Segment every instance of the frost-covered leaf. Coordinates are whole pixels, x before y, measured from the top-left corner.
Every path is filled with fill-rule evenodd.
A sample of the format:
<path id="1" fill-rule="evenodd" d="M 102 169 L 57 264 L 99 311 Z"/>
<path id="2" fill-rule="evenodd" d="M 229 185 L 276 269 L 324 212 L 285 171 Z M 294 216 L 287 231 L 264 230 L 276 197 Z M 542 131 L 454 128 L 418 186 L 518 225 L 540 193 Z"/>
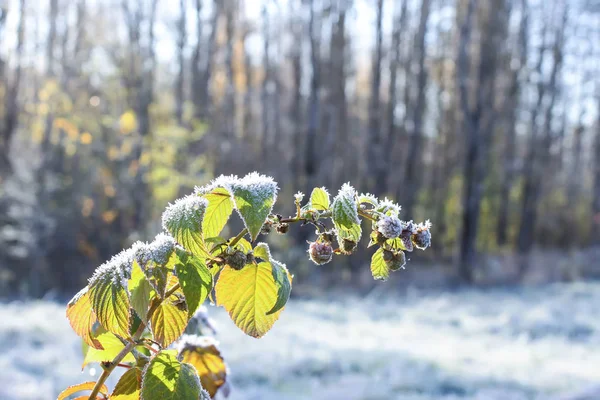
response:
<path id="1" fill-rule="evenodd" d="M 274 324 L 282 310 L 266 315 L 277 304 L 279 287 L 273 277 L 273 269 L 271 263 L 266 261 L 256 264 L 249 264 L 240 270 L 236 270 L 226 265 L 221 272 L 215 288 L 217 304 L 224 306 L 235 324 L 247 334 L 256 338 L 262 337 Z"/>
<path id="2" fill-rule="evenodd" d="M 273 279 L 277 287 L 277 301 L 267 313 L 269 315 L 281 310 L 286 304 L 290 295 L 292 287 L 292 277 L 285 265 L 273 259 L 271 256 L 269 248 L 266 243 L 258 243 L 254 250 L 254 255 L 270 263 L 272 268 Z"/>
<path id="3" fill-rule="evenodd" d="M 135 367 L 126 371 L 121 377 L 117 383 L 110 397 L 111 400 L 140 400 L 140 395 L 142 376 L 142 369 Z"/>
<path id="4" fill-rule="evenodd" d="M 202 231 L 203 219 L 208 205 L 208 201 L 196 194 L 192 194 L 177 200 L 172 204 L 167 207 L 162 216 L 162 222 L 163 228 L 171 234 L 179 244 L 192 253 L 199 256 L 205 255 L 207 252 L 204 245 Z"/>
<path id="5" fill-rule="evenodd" d="M 78 335 L 90 346 L 97 348 L 101 348 L 101 344 L 93 336 L 93 327 L 97 320 L 92 307 L 89 294 L 89 288 L 87 285 L 71 299 L 67 306 L 66 314 L 70 324 L 74 331 Z"/>
<path id="6" fill-rule="evenodd" d="M 134 261 L 132 269 L 131 279 L 130 279 L 128 284 L 130 293 L 130 301 L 132 307 L 140 319 L 145 323 L 147 322 L 147 313 L 149 308 L 150 300 L 152 296 L 153 288 L 138 263 Z"/>
<path id="7" fill-rule="evenodd" d="M 330 205 L 330 201 L 329 194 L 325 188 L 314 188 L 311 194 L 310 198 L 310 202 L 311 208 L 322 211 L 328 210 Z"/>
<path id="8" fill-rule="evenodd" d="M 386 281 L 389 278 L 390 270 L 383 258 L 383 250 L 384 249 L 380 248 L 372 255 L 370 267 L 374 279 Z"/>
<path id="9" fill-rule="evenodd" d="M 173 350 L 163 350 L 154 357 L 148 364 L 143 373 L 141 395 L 142 400 L 198 400 L 202 393 L 202 389 L 200 381 L 194 367 L 189 364 L 180 362 L 177 358 L 177 351 Z"/>
<path id="10" fill-rule="evenodd" d="M 358 204 L 369 204 L 373 206 L 373 207 L 377 207 L 379 203 L 378 198 L 373 195 L 369 193 L 363 193 L 358 196 Z"/>
<path id="11" fill-rule="evenodd" d="M 89 294 L 92 307 L 100 324 L 107 330 L 123 337 L 129 337 L 130 315 L 130 305 L 128 289 L 128 281 L 131 276 L 131 271 L 135 253 L 141 244 L 136 243 L 133 247 L 118 254 L 109 261 L 98 267 L 94 274 L 89 281 Z"/>
<path id="12" fill-rule="evenodd" d="M 63 400 L 67 399 L 71 395 L 81 391 L 92 391 L 95 386 L 96 382 L 89 381 L 91 382 L 86 382 L 70 386 L 64 390 L 58 395 L 57 400 Z M 99 392 L 100 393 L 108 397 L 108 390 L 106 385 L 102 385 Z"/>
<path id="13" fill-rule="evenodd" d="M 344 184 L 335 198 L 334 198 L 332 206 L 332 218 L 340 246 L 343 240 L 348 240 L 356 243 L 361 239 L 362 230 L 358 216 L 356 193 L 353 187 L 348 184 Z"/>
<path id="14" fill-rule="evenodd" d="M 125 346 L 115 335 L 110 332 L 103 332 L 97 336 L 97 339 L 103 347 L 103 350 L 96 349 L 92 347 L 88 347 L 83 361 L 82 368 L 86 366 L 87 364 L 95 362 L 99 363 L 112 361 L 124 348 Z M 133 362 L 136 360 L 131 352 L 125 356 L 122 362 Z"/>
<path id="15" fill-rule="evenodd" d="M 194 366 L 200 379 L 202 387 L 206 390 L 211 397 L 215 396 L 219 388 L 225 384 L 227 379 L 227 367 L 223 358 L 218 348 L 218 344 L 214 338 L 206 336 L 195 336 L 185 335 L 181 340 L 179 355 L 181 360 Z"/>
<path id="16" fill-rule="evenodd" d="M 205 238 L 215 237 L 220 234 L 227 222 L 232 212 L 234 207 L 230 192 L 226 188 L 218 187 L 203 195 L 208 202 L 203 221 L 202 226 L 203 233 Z"/>
<path id="17" fill-rule="evenodd" d="M 206 299 L 213 287 L 213 276 L 201 259 L 181 251 L 177 251 L 178 260 L 175 266 L 176 273 L 187 303 L 189 317 L 191 318 L 199 307 Z"/>
<path id="18" fill-rule="evenodd" d="M 183 294 L 180 288 L 171 296 L 160 303 L 150 318 L 151 330 L 155 340 L 164 347 L 168 346 L 180 337 L 185 330 L 190 317 L 188 314 L 188 308 Z"/>
<path id="19" fill-rule="evenodd" d="M 399 205 L 392 201 L 387 198 L 383 199 L 385 200 L 379 202 L 379 203 L 376 208 L 375 206 L 375 211 L 387 216 L 392 216 L 396 217 L 398 216 L 401 209 Z"/>
<path id="20" fill-rule="evenodd" d="M 254 172 L 238 180 L 231 182 L 230 189 L 233 195 L 235 206 L 251 236 L 252 240 L 256 239 L 266 219 L 271 212 L 277 197 L 277 185 L 272 178 Z"/>

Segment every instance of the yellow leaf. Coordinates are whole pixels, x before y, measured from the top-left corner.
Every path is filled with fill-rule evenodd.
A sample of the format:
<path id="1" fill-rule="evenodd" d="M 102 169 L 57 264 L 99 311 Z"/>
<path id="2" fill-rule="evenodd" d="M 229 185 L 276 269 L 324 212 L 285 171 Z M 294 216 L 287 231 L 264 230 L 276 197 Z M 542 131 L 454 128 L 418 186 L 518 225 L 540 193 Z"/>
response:
<path id="1" fill-rule="evenodd" d="M 70 386 L 63 391 L 58 396 L 57 400 L 63 400 L 71 395 L 80 391 L 89 390 L 89 391 L 93 390 L 94 386 L 95 386 L 96 382 L 87 382 L 79 384 Z M 100 393 L 108 395 L 108 391 L 107 386 L 103 385 L 100 389 Z"/>
<path id="2" fill-rule="evenodd" d="M 93 327 L 97 320 L 96 316 L 93 311 L 88 290 L 88 286 L 87 286 L 76 294 L 68 304 L 66 313 L 70 324 L 74 331 L 90 346 L 95 348 L 102 349 L 102 346 L 98 340 L 93 337 Z"/>
<path id="3" fill-rule="evenodd" d="M 267 262 L 263 262 L 256 264 L 249 264 L 239 271 L 226 265 L 221 272 L 215 288 L 217 305 L 222 305 L 228 312 L 234 323 L 247 334 L 256 338 L 260 338 L 269 331 L 281 313 L 282 309 L 274 313 L 267 315 L 276 303 L 278 298 L 278 287 L 273 277 L 271 264 Z"/>
<path id="4" fill-rule="evenodd" d="M 216 346 L 214 342 L 207 338 L 206 343 L 200 343 L 188 344 L 181 350 L 180 354 L 182 362 L 188 363 L 194 366 L 198 374 L 203 388 L 208 391 L 211 398 L 214 397 L 218 389 L 225 384 L 227 376 L 227 367 L 219 350 Z"/>

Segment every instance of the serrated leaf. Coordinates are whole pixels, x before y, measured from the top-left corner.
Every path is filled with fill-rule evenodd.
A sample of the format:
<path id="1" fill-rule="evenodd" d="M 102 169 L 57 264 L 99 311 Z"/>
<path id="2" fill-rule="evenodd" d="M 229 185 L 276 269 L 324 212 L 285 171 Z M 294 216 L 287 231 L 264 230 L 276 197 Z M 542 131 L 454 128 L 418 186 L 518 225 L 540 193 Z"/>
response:
<path id="1" fill-rule="evenodd" d="M 124 281 L 118 276 L 107 273 L 97 277 L 93 283 L 90 283 L 89 293 L 92 307 L 100 324 L 107 330 L 115 334 L 125 338 L 129 336 L 130 316 L 130 303 L 127 289 L 125 286 L 128 281 Z"/>
<path id="2" fill-rule="evenodd" d="M 269 262 L 271 264 L 273 279 L 277 287 L 277 300 L 275 304 L 266 314 L 269 315 L 281 310 L 286 304 L 290 295 L 292 287 L 292 277 L 285 265 L 275 260 L 271 256 L 267 243 L 258 243 L 254 250 L 254 256 Z"/>
<path id="3" fill-rule="evenodd" d="M 162 217 L 163 228 L 169 232 L 175 239 L 180 244 L 187 250 L 196 255 L 205 257 L 208 252 L 203 241 L 203 232 L 202 234 L 203 219 L 208 205 L 208 201 L 198 195 L 189 195 L 178 200 L 167 207 Z"/>
<path id="4" fill-rule="evenodd" d="M 103 332 L 97 336 L 97 340 L 101 343 L 103 350 L 99 350 L 92 347 L 88 347 L 82 366 L 82 370 L 87 364 L 95 362 L 99 363 L 112 361 L 124 348 L 125 346 L 115 335 L 110 332 Z M 131 352 L 125 356 L 122 362 L 133 362 L 136 360 Z"/>
<path id="5" fill-rule="evenodd" d="M 178 251 L 178 256 L 179 260 L 175 266 L 177 276 L 185 297 L 188 309 L 188 314 L 190 318 L 194 315 L 196 311 L 206 299 L 213 287 L 213 276 L 201 259 Z"/>
<path id="6" fill-rule="evenodd" d="M 234 207 L 230 192 L 226 188 L 218 187 L 203 196 L 208 202 L 202 224 L 203 234 L 205 238 L 209 238 L 214 237 L 220 234 L 227 222 L 232 212 Z"/>
<path id="7" fill-rule="evenodd" d="M 92 307 L 89 294 L 89 288 L 87 285 L 71 299 L 67 306 L 66 314 L 70 324 L 76 334 L 80 336 L 87 345 L 97 348 L 101 348 L 101 344 L 93 336 L 93 327 L 97 320 Z"/>
<path id="8" fill-rule="evenodd" d="M 227 375 L 227 367 L 219 350 L 212 342 L 202 346 L 186 346 L 181 350 L 180 355 L 182 362 L 188 363 L 194 366 L 200 379 L 202 387 L 207 390 L 210 396 L 214 397 L 220 387 L 226 383 Z"/>
<path id="9" fill-rule="evenodd" d="M 358 216 L 356 197 L 356 193 L 350 185 L 344 184 L 335 198 L 332 205 L 332 218 L 337 234 L 339 243 L 344 239 L 345 239 L 357 242 L 361 239 L 362 230 Z"/>
<path id="10" fill-rule="evenodd" d="M 147 313 L 149 308 L 150 300 L 152 296 L 153 288 L 138 263 L 134 261 L 132 269 L 131 279 L 129 281 L 128 285 L 131 295 L 130 301 L 132 307 L 143 322 L 147 323 Z"/>
<path id="11" fill-rule="evenodd" d="M 390 270 L 383 259 L 383 249 L 379 248 L 373 255 L 371 259 L 371 263 L 370 268 L 374 279 L 386 281 L 389 278 Z"/>
<path id="12" fill-rule="evenodd" d="M 234 323 L 247 334 L 256 338 L 262 337 L 265 333 L 269 331 L 278 318 L 282 310 L 266 315 L 277 303 L 279 288 L 273 277 L 271 263 L 265 261 L 257 264 L 249 264 L 239 271 L 228 266 L 224 267 L 215 286 L 217 304 L 225 307 Z"/>
<path id="13" fill-rule="evenodd" d="M 277 196 L 277 186 L 272 179 L 252 172 L 241 179 L 233 181 L 230 185 L 230 189 L 233 195 L 235 206 L 251 236 L 252 240 L 256 239 L 266 219 L 271 212 Z"/>
<path id="14" fill-rule="evenodd" d="M 177 292 L 167 299 L 161 302 L 150 318 L 151 330 L 155 340 L 163 347 L 167 347 L 181 336 L 185 329 L 189 320 L 188 311 L 183 296 L 179 297 Z"/>
<path id="15" fill-rule="evenodd" d="M 310 199 L 311 208 L 322 211 L 328 210 L 330 206 L 330 200 L 328 192 L 323 188 L 314 188 L 311 194 Z"/>
<path id="16" fill-rule="evenodd" d="M 198 400 L 201 394 L 202 390 L 200 381 L 194 367 L 189 364 L 180 362 L 177 358 L 177 352 L 173 350 L 163 350 L 154 357 L 148 364 L 143 374 L 141 396 L 142 400 Z"/>
<path id="17" fill-rule="evenodd" d="M 95 386 L 96 382 L 90 382 L 86 382 L 70 386 L 64 390 L 58 395 L 57 400 L 63 400 L 67 398 L 71 395 L 81 391 L 92 391 Z M 105 395 L 108 395 L 108 390 L 106 385 L 102 385 L 99 392 Z"/>
<path id="18" fill-rule="evenodd" d="M 110 397 L 111 400 L 139 400 L 141 387 L 142 375 L 142 369 L 135 367 L 126 371 L 121 377 L 117 383 Z"/>

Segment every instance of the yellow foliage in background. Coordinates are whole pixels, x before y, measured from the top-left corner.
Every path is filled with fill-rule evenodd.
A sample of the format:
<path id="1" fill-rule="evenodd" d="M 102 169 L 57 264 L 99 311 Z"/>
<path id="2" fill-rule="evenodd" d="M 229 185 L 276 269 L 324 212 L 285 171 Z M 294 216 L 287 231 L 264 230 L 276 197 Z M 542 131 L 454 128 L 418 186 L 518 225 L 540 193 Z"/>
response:
<path id="1" fill-rule="evenodd" d="M 130 110 L 122 114 L 119 119 L 119 127 L 122 134 L 129 134 L 137 129 L 137 120 L 136 116 L 134 112 Z"/>

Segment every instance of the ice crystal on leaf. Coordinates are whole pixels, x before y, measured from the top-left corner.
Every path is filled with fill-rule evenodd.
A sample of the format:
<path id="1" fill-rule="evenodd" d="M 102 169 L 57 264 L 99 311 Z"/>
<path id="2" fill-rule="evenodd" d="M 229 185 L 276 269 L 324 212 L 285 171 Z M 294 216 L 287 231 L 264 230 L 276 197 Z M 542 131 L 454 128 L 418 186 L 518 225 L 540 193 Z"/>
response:
<path id="1" fill-rule="evenodd" d="M 302 202 L 302 201 L 304 198 L 305 194 L 299 191 L 294 196 L 295 201 L 298 203 Z"/>
<path id="2" fill-rule="evenodd" d="M 127 288 L 127 282 L 131 277 L 131 272 L 133 261 L 139 249 L 145 246 L 145 244 L 141 242 L 135 242 L 131 248 L 122 251 L 114 256 L 108 261 L 99 266 L 89 280 L 89 285 L 92 286 L 99 280 L 108 277 L 111 279 L 114 284 Z"/>
<path id="3" fill-rule="evenodd" d="M 373 195 L 369 193 L 363 193 L 358 196 L 358 200 L 359 204 L 370 204 L 375 207 L 378 206 L 379 202 L 376 196 Z"/>
<path id="4" fill-rule="evenodd" d="M 203 215 L 208 204 L 207 200 L 197 195 L 189 195 L 177 200 L 173 204 L 169 204 L 163 213 L 162 218 L 162 224 L 164 229 L 169 232 L 172 233 L 182 227 L 190 227 L 201 223 Z"/>
<path id="5" fill-rule="evenodd" d="M 382 200 L 376 208 L 377 209 L 375 210 L 384 215 L 397 217 L 399 215 L 401 208 L 398 204 L 390 200 L 386 197 L 383 201 Z"/>
<path id="6" fill-rule="evenodd" d="M 210 336 L 205 336 L 190 334 L 183 334 L 180 338 L 174 345 L 174 346 L 180 354 L 184 350 L 190 348 L 205 348 L 211 346 L 219 347 L 219 343 L 214 337 Z"/>

